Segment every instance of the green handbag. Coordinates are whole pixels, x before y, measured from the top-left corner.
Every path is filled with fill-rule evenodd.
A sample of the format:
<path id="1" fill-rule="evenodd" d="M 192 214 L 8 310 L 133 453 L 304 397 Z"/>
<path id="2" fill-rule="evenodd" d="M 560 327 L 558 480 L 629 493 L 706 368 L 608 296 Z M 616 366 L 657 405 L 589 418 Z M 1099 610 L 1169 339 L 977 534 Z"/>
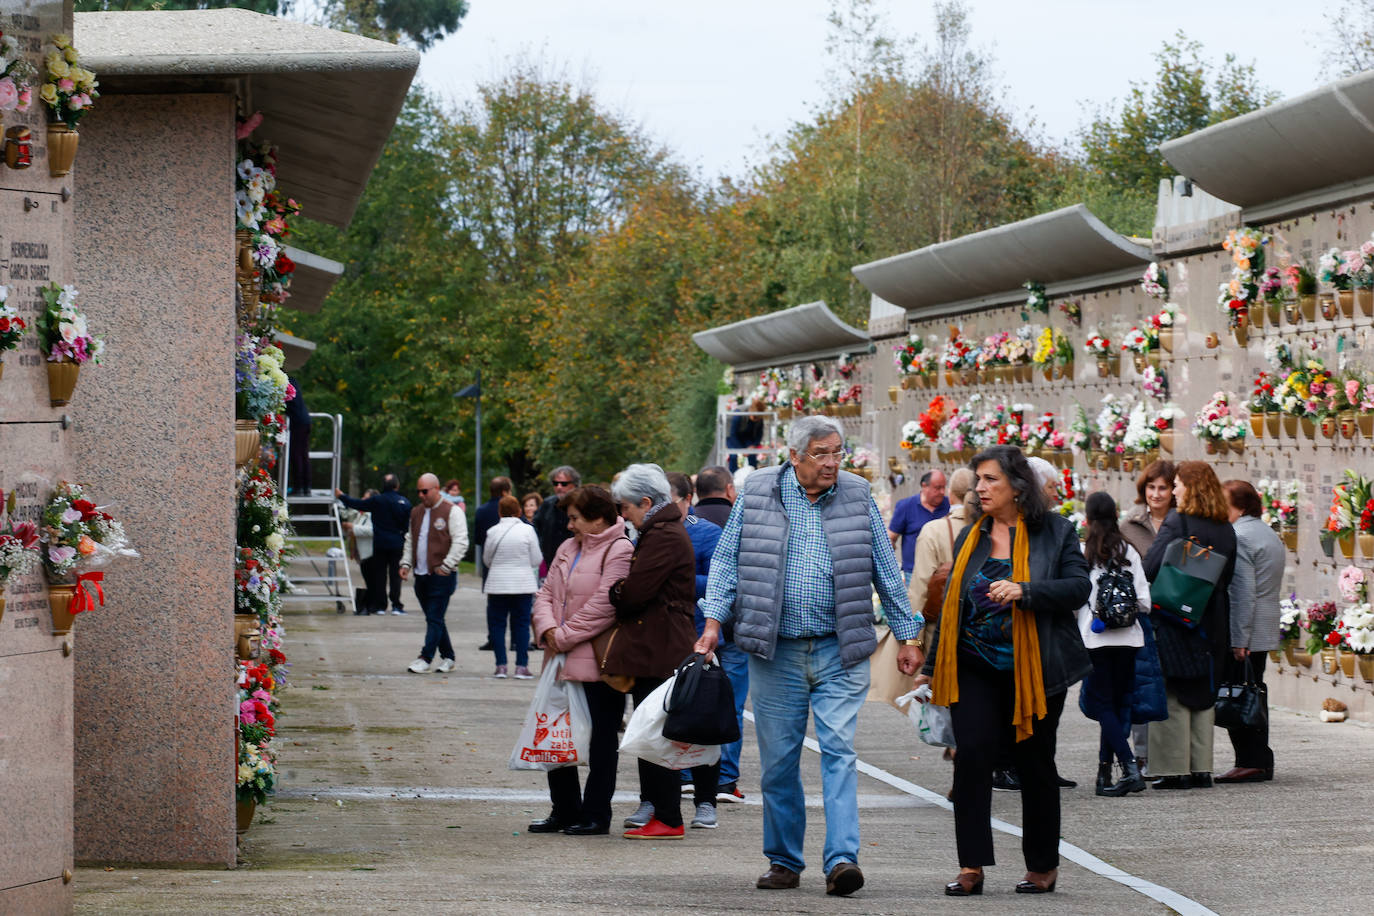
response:
<path id="1" fill-rule="evenodd" d="M 1184 537 L 1173 542 L 1166 548 L 1160 569 L 1150 588 L 1152 606 L 1176 618 L 1190 627 L 1196 627 L 1200 621 L 1218 581 L 1223 573 L 1229 558 L 1187 535 L 1187 523 L 1184 519 Z"/>

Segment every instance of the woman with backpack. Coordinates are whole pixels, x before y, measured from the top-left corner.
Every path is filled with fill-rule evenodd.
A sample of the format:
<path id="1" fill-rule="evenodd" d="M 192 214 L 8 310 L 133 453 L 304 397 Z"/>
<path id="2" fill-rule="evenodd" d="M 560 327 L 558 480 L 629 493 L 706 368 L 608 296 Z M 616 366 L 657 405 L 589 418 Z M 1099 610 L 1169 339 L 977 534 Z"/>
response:
<path id="1" fill-rule="evenodd" d="M 1077 612 L 1079 629 L 1094 669 L 1082 686 L 1084 710 L 1100 724 L 1099 766 L 1095 792 L 1100 796 L 1118 797 L 1147 788 L 1129 742 L 1136 653 L 1144 644 L 1144 636 L 1136 615 L 1150 612 L 1149 589 L 1140 555 L 1126 540 L 1118 526 L 1116 502 L 1106 492 L 1095 492 L 1088 496 L 1085 509 L 1088 533 L 1083 549 L 1090 568 L 1092 588 L 1087 602 Z M 1120 762 L 1121 780 L 1112 783 L 1112 756 Z"/>

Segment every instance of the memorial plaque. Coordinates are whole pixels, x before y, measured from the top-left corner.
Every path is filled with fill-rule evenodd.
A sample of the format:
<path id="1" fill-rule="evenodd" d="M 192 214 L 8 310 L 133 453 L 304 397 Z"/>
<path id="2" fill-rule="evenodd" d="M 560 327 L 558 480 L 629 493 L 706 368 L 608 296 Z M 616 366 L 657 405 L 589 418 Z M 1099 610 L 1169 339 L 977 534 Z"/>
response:
<path id="1" fill-rule="evenodd" d="M 4 371 L 0 381 L 0 489 L 16 495 L 15 519 L 37 520 L 54 481 L 68 475 L 69 432 L 62 416 L 79 412 L 80 388 L 71 408 L 50 407 L 46 364 L 40 353 L 36 322 L 44 306 L 39 291 L 48 282 L 70 283 L 73 175 L 58 180 L 49 175 L 46 144 L 46 106 L 39 100 L 44 47 L 50 35 L 71 32 L 62 3 L 27 0 L 0 0 L 0 27 L 38 71 L 29 110 L 0 112 L 0 132 L 23 125 L 31 130 L 31 167 L 14 170 L 0 161 L 0 284 L 8 288 L 8 300 L 28 326 L 19 348 L 3 355 Z M 0 621 L 0 693 L 8 711 L 0 728 L 0 836 L 0 912 L 7 912 L 22 899 L 26 908 L 41 892 L 44 911 L 70 910 L 72 890 L 59 879 L 72 862 L 72 658 L 63 651 L 64 638 L 52 636 L 46 584 L 41 570 L 7 582 L 5 615 Z"/>

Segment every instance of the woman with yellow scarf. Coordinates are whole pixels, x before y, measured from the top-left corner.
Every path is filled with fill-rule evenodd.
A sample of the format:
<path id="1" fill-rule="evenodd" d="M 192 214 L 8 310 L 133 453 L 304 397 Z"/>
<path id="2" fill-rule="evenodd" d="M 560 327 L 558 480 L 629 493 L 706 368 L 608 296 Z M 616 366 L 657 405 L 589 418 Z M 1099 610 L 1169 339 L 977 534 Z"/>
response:
<path id="1" fill-rule="evenodd" d="M 948 896 L 981 895 L 984 866 L 995 864 L 990 820 L 993 770 L 1009 752 L 1020 776 L 1026 877 L 1014 889 L 1019 893 L 1049 893 L 1056 888 L 1060 821 L 1059 791 L 1054 760 L 1055 734 L 1068 687 L 1089 673 L 1092 666 L 1077 628 L 1076 611 L 1088 598 L 1092 582 L 1072 523 L 1049 510 L 1039 480 L 1019 448 L 996 445 L 976 455 L 972 462 L 983 519 L 958 535 L 937 634 L 918 683 L 932 681 L 934 703 L 950 707 L 957 748 L 953 793 L 959 876 L 944 889 Z"/>

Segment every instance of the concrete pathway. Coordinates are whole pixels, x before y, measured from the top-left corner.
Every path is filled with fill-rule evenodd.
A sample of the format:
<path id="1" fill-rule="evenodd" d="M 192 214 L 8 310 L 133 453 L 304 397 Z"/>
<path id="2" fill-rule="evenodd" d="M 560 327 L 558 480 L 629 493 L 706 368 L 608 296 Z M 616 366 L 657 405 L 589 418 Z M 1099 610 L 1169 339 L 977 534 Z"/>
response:
<path id="1" fill-rule="evenodd" d="M 951 815 L 943 801 L 951 772 L 938 751 L 920 744 L 904 717 L 886 705 L 869 704 L 860 720 L 858 743 L 865 888 L 851 899 L 826 898 L 819 864 L 823 833 L 818 755 L 808 750 L 803 761 L 811 821 L 802 886 L 798 891 L 758 892 L 752 882 L 764 869 L 753 727 L 746 726 L 742 805 L 721 805 L 719 830 L 690 830 L 684 842 L 641 843 L 621 839 L 526 835 L 525 825 L 549 811 L 543 773 L 509 771 L 505 763 L 536 681 L 494 680 L 491 655 L 476 650 L 485 637 L 484 600 L 472 587 L 460 587 L 448 613 L 460 666 L 449 675 L 404 673 L 423 639 L 422 616 L 353 617 L 328 610 L 292 613 L 287 619 L 292 678 L 279 721 L 280 790 L 242 843 L 240 868 L 228 871 L 80 867 L 76 875 L 76 910 L 95 913 L 518 913 L 693 912 L 882 913 L 939 912 L 1052 913 L 1364 913 L 1374 888 L 1373 730 L 1278 710 L 1272 718 L 1279 777 L 1273 783 L 1107 799 L 1093 796 L 1097 727 L 1069 708 L 1060 732 L 1059 765 L 1081 787 L 1064 792 L 1063 839 L 1067 846 L 1056 895 L 1031 897 L 1011 893 L 1023 873 L 1016 836 L 997 834 L 998 867 L 990 869 L 981 901 L 944 898 L 941 888 L 956 873 Z M 634 765 L 622 760 L 615 814 L 620 819 L 636 807 Z M 994 793 L 994 815 L 1014 830 L 1021 812 L 1015 793 Z M 1230 767 L 1230 745 L 1218 730 L 1217 771 Z M 1153 898 L 1132 888 L 1149 884 Z"/>

